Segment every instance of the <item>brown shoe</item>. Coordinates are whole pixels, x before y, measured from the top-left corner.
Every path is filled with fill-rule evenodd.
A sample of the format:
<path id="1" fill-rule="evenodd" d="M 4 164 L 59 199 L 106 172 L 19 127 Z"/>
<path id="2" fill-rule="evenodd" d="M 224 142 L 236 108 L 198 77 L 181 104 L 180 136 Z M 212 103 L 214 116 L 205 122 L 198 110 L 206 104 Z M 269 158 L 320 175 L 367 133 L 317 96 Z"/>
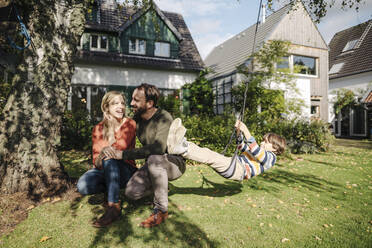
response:
<path id="1" fill-rule="evenodd" d="M 154 210 L 154 211 L 145 221 L 141 223 L 141 226 L 147 228 L 153 227 L 158 225 L 164 221 L 168 218 L 168 212 L 163 212 L 159 210 L 155 209 Z"/>
<path id="2" fill-rule="evenodd" d="M 115 203 L 109 202 L 107 207 L 103 216 L 101 217 L 91 225 L 98 228 L 105 227 L 111 224 L 120 218 L 121 212 L 120 203 Z"/>

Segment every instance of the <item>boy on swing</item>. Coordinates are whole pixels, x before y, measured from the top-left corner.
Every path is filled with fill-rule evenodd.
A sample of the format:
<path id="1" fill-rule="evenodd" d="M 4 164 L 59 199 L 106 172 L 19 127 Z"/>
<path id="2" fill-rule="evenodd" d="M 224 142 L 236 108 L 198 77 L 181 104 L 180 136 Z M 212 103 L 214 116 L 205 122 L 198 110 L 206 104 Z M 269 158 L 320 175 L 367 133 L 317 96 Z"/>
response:
<path id="1" fill-rule="evenodd" d="M 181 119 L 177 118 L 172 123 L 169 132 L 167 141 L 168 153 L 171 154 L 178 154 L 188 159 L 207 164 L 213 168 L 216 172 L 225 178 L 240 181 L 244 179 L 249 179 L 260 174 L 274 166 L 276 160 L 276 156 L 282 154 L 285 149 L 286 143 L 285 139 L 278 135 L 273 133 L 268 133 L 262 138 L 264 139 L 259 146 L 244 123 L 238 120 L 236 121 L 235 126 L 237 133 L 237 147 L 240 152 L 240 155 L 232 157 L 226 157 L 207 148 L 202 148 L 191 142 L 188 142 L 184 136 L 186 132 L 185 128 L 181 123 Z"/>

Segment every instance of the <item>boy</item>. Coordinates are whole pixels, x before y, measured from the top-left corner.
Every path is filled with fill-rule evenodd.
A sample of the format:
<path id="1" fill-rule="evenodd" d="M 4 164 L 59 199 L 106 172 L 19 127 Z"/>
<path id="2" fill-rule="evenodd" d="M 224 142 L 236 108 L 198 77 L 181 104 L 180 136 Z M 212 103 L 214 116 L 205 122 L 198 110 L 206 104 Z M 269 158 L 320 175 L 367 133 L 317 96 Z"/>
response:
<path id="1" fill-rule="evenodd" d="M 259 147 L 255 140 L 244 123 L 238 120 L 236 121 L 235 125 L 238 135 L 237 144 L 238 142 L 238 149 L 241 152 L 239 156 L 229 157 L 224 156 L 207 148 L 202 148 L 191 142 L 186 141 L 185 135 L 186 131 L 185 127 L 183 127 L 179 118 L 177 118 L 172 123 L 169 132 L 167 141 L 168 153 L 181 155 L 185 158 L 210 165 L 217 173 L 226 178 L 240 181 L 244 179 L 249 179 L 260 174 L 274 166 L 276 159 L 276 155 L 279 155 L 283 153 L 285 149 L 286 143 L 285 139 L 278 135 L 273 133 L 269 133 L 264 136 L 264 140 Z"/>

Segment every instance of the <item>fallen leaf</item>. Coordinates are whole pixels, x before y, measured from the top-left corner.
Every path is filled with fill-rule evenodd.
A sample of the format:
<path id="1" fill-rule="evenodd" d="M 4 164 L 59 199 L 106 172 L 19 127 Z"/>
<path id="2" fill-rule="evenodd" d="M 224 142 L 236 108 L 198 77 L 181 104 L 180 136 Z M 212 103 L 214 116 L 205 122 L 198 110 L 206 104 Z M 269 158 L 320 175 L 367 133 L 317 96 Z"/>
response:
<path id="1" fill-rule="evenodd" d="M 324 208 L 324 211 L 328 211 L 328 208 Z"/>
<path id="2" fill-rule="evenodd" d="M 252 204 L 252 207 L 255 208 L 258 206 L 256 204 Z"/>
<path id="3" fill-rule="evenodd" d="M 61 197 L 57 197 L 53 198 L 53 199 L 51 203 L 53 203 L 57 202 L 61 200 Z"/>
<path id="4" fill-rule="evenodd" d="M 28 211 L 36 207 L 33 205 L 29 206 L 26 210 Z"/>
<path id="5" fill-rule="evenodd" d="M 315 239 L 321 241 L 322 239 L 317 236 L 315 236 Z"/>
<path id="6" fill-rule="evenodd" d="M 285 203 L 283 201 L 279 200 L 277 201 L 281 204 Z"/>
<path id="7" fill-rule="evenodd" d="M 51 237 L 43 236 L 40 240 L 39 242 L 44 242 L 50 239 L 51 239 Z"/>
<path id="8" fill-rule="evenodd" d="M 247 230 L 250 231 L 253 229 L 251 227 L 247 227 Z"/>
<path id="9" fill-rule="evenodd" d="M 329 228 L 328 224 L 323 224 L 323 227 L 328 228 Z"/>
<path id="10" fill-rule="evenodd" d="M 272 225 L 273 224 L 269 223 L 269 227 L 272 227 Z"/>
<path id="11" fill-rule="evenodd" d="M 281 241 L 282 243 L 287 242 L 291 241 L 290 240 L 286 238 L 283 238 Z"/>

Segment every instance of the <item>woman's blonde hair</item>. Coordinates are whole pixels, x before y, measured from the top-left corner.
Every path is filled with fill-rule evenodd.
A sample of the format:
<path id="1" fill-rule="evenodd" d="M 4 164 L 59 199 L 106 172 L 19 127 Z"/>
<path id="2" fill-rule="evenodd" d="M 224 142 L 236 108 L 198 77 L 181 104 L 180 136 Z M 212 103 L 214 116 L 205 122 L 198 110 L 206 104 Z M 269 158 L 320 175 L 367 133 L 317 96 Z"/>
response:
<path id="1" fill-rule="evenodd" d="M 110 145 L 111 145 L 116 142 L 115 135 L 115 125 L 114 120 L 111 121 L 106 118 L 106 116 L 108 113 L 109 106 L 111 101 L 117 96 L 121 96 L 123 99 L 125 105 L 126 101 L 125 94 L 119 91 L 108 91 L 103 97 L 101 103 L 101 108 L 103 115 L 103 135 L 104 139 L 108 140 Z M 125 109 L 124 107 L 124 112 L 123 117 L 125 117 Z"/>

